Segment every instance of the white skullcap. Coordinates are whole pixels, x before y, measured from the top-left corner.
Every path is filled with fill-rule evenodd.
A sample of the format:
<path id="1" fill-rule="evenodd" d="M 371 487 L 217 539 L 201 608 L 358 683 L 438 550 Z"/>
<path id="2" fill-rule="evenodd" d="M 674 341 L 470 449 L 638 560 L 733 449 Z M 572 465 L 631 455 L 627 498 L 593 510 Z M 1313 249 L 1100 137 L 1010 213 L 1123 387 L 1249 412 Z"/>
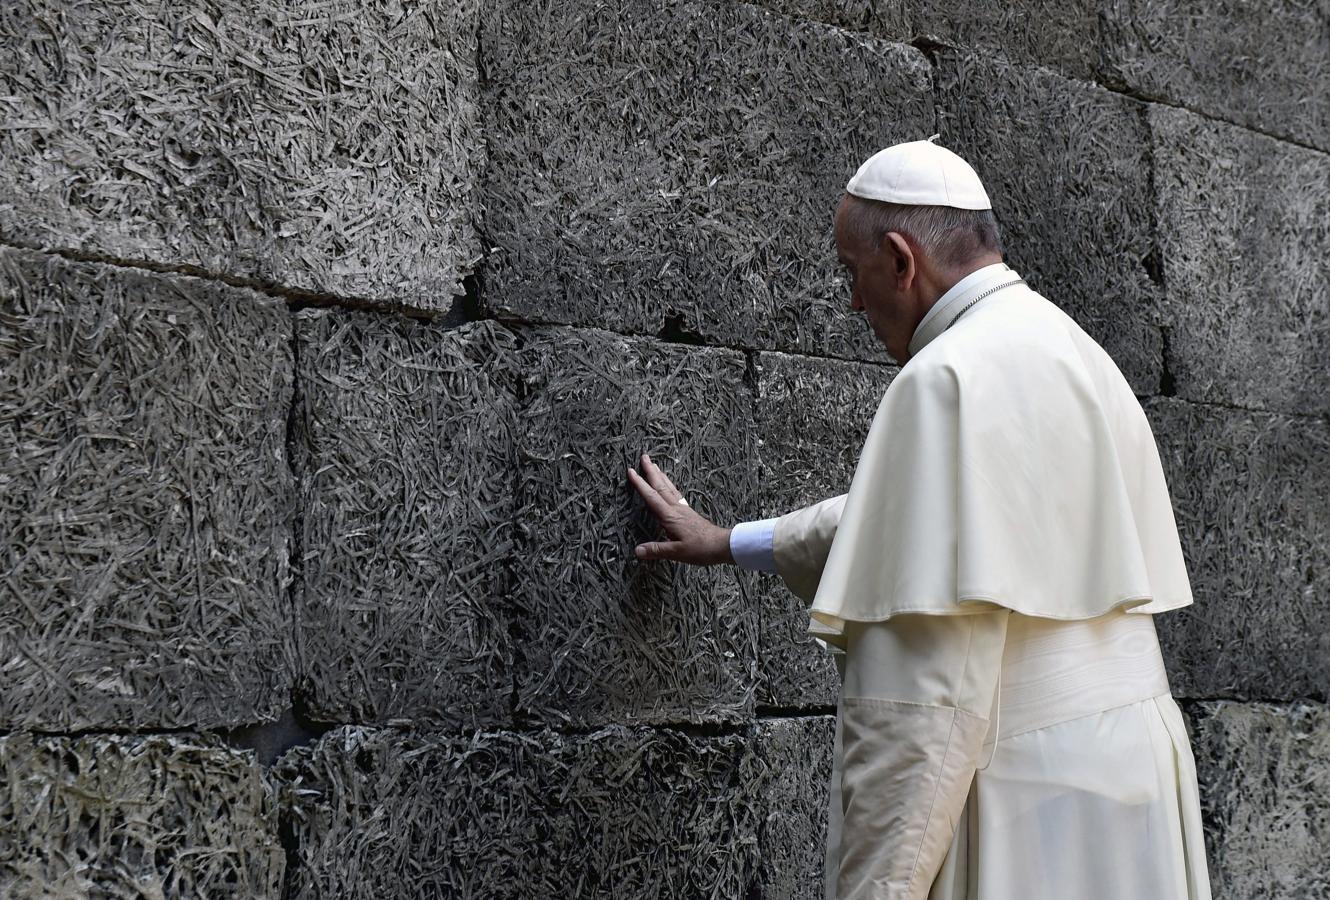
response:
<path id="1" fill-rule="evenodd" d="M 932 142 L 941 135 L 935 134 L 928 139 L 896 144 L 879 151 L 862 164 L 847 184 L 846 192 L 859 197 L 903 204 L 948 206 L 966 209 L 992 209 L 990 200 L 976 172 L 966 161 L 953 152 Z"/>

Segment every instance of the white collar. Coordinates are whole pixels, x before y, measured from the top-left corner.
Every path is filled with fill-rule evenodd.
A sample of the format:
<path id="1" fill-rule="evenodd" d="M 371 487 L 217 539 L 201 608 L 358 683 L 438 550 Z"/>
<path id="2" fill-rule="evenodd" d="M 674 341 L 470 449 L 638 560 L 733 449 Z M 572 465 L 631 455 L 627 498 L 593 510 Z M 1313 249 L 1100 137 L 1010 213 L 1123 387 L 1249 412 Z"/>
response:
<path id="1" fill-rule="evenodd" d="M 933 303 L 917 326 L 909 342 L 908 347 L 911 357 L 917 355 L 924 346 L 944 331 L 955 317 L 968 302 L 988 288 L 1017 276 L 1015 272 L 1002 261 L 978 268 L 961 278 Z"/>

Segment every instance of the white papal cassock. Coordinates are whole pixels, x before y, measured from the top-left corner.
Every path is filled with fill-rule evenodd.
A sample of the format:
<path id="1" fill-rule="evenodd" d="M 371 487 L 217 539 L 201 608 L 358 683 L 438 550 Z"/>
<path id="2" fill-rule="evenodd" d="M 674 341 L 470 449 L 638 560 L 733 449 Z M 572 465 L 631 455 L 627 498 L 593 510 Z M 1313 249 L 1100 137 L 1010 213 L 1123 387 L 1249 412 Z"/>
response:
<path id="1" fill-rule="evenodd" d="M 1000 263 L 971 272 L 935 303 L 910 340 L 911 356 L 886 391 L 868 433 L 849 491 L 785 515 L 735 527 L 734 544 L 739 563 L 774 571 L 811 607 L 810 632 L 833 648 L 841 676 L 826 863 L 827 897 L 836 900 L 1206 900 L 1210 897 L 1194 760 L 1182 717 L 1169 689 L 1152 616 L 1193 602 L 1158 453 L 1143 410 L 1112 359 L 1076 323 Z"/>

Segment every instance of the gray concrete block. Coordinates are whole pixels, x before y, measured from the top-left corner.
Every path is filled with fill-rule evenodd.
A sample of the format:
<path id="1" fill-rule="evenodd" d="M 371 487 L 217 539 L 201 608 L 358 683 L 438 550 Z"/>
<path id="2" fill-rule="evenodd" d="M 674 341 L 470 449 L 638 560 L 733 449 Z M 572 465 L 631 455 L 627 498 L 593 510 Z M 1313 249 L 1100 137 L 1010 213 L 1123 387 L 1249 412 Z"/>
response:
<path id="1" fill-rule="evenodd" d="M 757 355 L 755 370 L 758 390 L 755 413 L 760 444 L 758 450 L 759 508 L 745 515 L 749 519 L 778 516 L 848 491 L 871 420 L 897 368 L 882 365 L 802 357 L 766 351 Z M 775 574 L 756 578 L 762 601 L 758 703 L 766 706 L 809 708 L 836 704 L 840 681 L 829 650 L 808 634 L 809 616 L 805 602 L 790 592 Z"/>
<path id="2" fill-rule="evenodd" d="M 1234 0 L 1110 0 L 1104 4 L 1104 75 L 1111 83 L 1213 116 L 1330 151 L 1330 36 L 1330 15 L 1323 4 L 1310 0 L 1278 0 L 1258 4 Z"/>
<path id="3" fill-rule="evenodd" d="M 433 310 L 448 309 L 479 254 L 473 186 L 484 157 L 478 112 L 475 0 L 437 5 L 420 14 L 407 14 L 396 2 L 339 0 L 310 9 L 222 0 L 205 9 L 184 1 L 91 6 L 66 0 L 21 0 L 0 13 L 0 92 L 6 96 L 6 126 L 0 133 L 0 234 L 10 241 L 107 257 L 186 265 L 300 289 Z"/>
<path id="4" fill-rule="evenodd" d="M 748 720 L 752 717 L 758 619 L 754 601 L 738 591 L 732 566 L 697 567 L 668 561 L 639 561 L 633 551 L 638 542 L 668 539 L 626 476 L 629 466 L 640 468 L 640 455 L 646 451 L 701 514 L 718 523 L 731 522 L 753 507 L 755 442 L 750 392 L 744 381 L 745 357 L 732 351 L 684 346 L 593 330 L 549 327 L 523 330 L 524 409 L 518 430 L 516 584 L 513 592 L 518 714 L 528 720 L 589 726 L 611 721 L 651 723 Z"/>
<path id="5" fill-rule="evenodd" d="M 1167 297 L 1168 344 L 1167 363 L 1177 396 L 1294 413 L 1330 413 L 1330 156 L 1197 116 L 1182 110 L 1151 105 L 1150 121 L 1154 136 L 1159 233 Z"/>
<path id="6" fill-rule="evenodd" d="M 1148 273 L 1155 264 L 1150 197 L 1150 146 L 1141 103 L 1045 69 L 960 53 L 943 54 L 938 75 L 942 143 L 969 161 L 983 180 L 1000 224 L 1007 262 L 1037 291 L 1070 314 L 1111 355 L 1137 394 L 1157 393 L 1162 374 L 1160 290 Z"/>
<path id="7" fill-rule="evenodd" d="M 999 54 L 1024 63 L 1044 65 L 1076 77 L 1091 78 L 1100 70 L 1099 0 L 1023 0 L 1019 2 L 993 3 L 982 0 L 753 0 L 757 5 L 790 17 L 825 23 L 895 41 L 908 42 L 931 49 L 941 47 L 977 50 L 983 55 Z"/>
<path id="8" fill-rule="evenodd" d="M 179 736 L 39 736 L 12 734 L 0 737 L 0 892 L 5 898 L 96 897 L 281 897 L 285 857 L 279 840 L 276 796 L 251 754 L 234 751 L 213 740 Z"/>
<path id="9" fill-rule="evenodd" d="M 910 30 L 909 39 L 926 39 L 956 48 L 974 49 L 984 56 L 999 54 L 1019 63 L 1047 66 L 1074 77 L 1088 79 L 1097 71 L 1099 63 L 1099 0 L 1023 0 L 1019 2 L 993 3 L 986 0 L 887 0 L 878 8 L 878 16 L 889 22 L 902 18 L 892 7 L 902 9 Z"/>
<path id="10" fill-rule="evenodd" d="M 895 20 L 884 21 L 879 4 L 873 0 L 752 0 L 751 5 L 772 11 L 786 17 L 828 24 L 847 29 L 867 32 L 900 40 L 907 40 L 909 32 L 904 16 L 898 16 Z M 897 4 L 883 4 L 895 9 Z"/>
<path id="11" fill-rule="evenodd" d="M 757 397 L 755 415 L 760 436 L 758 474 L 763 515 L 779 515 L 848 490 L 872 419 L 898 367 L 894 366 L 800 356 L 774 352 L 756 354 Z"/>
<path id="12" fill-rule="evenodd" d="M 1326 699 L 1330 694 L 1330 616 L 1324 599 L 1330 595 L 1330 571 L 1323 563 L 1330 540 L 1330 426 L 1322 421 L 1194 404 L 1163 398 L 1145 404 L 1161 453 L 1195 600 L 1192 606 L 1157 617 L 1174 695 L 1193 698 Z"/>
<path id="13" fill-rule="evenodd" d="M 1330 777 L 1330 715 L 1324 705 L 1214 702 L 1187 705 L 1200 784 L 1212 884 L 1215 900 L 1327 900 L 1330 892 Z"/>
<path id="14" fill-rule="evenodd" d="M 755 742 L 758 775 L 752 781 L 760 786 L 765 805 L 759 831 L 759 862 L 753 889 L 745 896 L 760 900 L 824 900 L 825 861 L 829 805 L 829 788 L 836 722 L 835 715 L 766 720 L 757 722 Z"/>
<path id="15" fill-rule="evenodd" d="M 748 780 L 753 770 L 751 740 L 742 734 L 693 737 L 669 731 L 611 726 L 589 734 L 483 732 L 462 738 L 349 728 L 328 733 L 319 744 L 290 754 L 276 770 L 287 784 L 285 813 L 296 847 L 288 897 L 433 896 L 463 898 L 596 897 L 742 897 L 756 865 L 759 802 Z"/>
<path id="16" fill-rule="evenodd" d="M 286 591 L 292 495 L 284 442 L 292 376 L 290 317 L 284 305 L 255 293 L 201 280 L 70 261 L 29 251 L 0 249 L 0 533 L 7 598 L 0 619 L 0 728 L 48 730 L 215 727 L 273 719 L 288 703 L 290 649 Z"/>
<path id="17" fill-rule="evenodd" d="M 510 721 L 511 659 L 506 598 L 513 545 L 517 341 L 513 334 L 489 321 L 449 328 L 380 315 L 308 310 L 297 315 L 298 397 L 294 454 L 300 481 L 301 510 L 300 567 L 296 608 L 300 671 L 299 688 L 308 715 L 323 721 L 399 724 L 420 723 L 448 727 Z"/>
<path id="18" fill-rule="evenodd" d="M 482 49 L 487 62 L 486 116 L 491 161 L 486 183 L 487 239 L 497 251 L 487 259 L 485 304 L 493 313 L 536 321 L 590 324 L 635 333 L 700 334 L 710 342 L 736 346 L 808 351 L 885 361 L 888 357 L 860 318 L 849 311 L 849 293 L 836 262 L 832 232 L 834 211 L 847 181 L 862 161 L 885 145 L 926 136 L 934 130 L 930 67 L 920 51 L 808 22 L 795 22 L 751 6 L 687 2 L 606 4 L 505 0 L 483 14 Z"/>

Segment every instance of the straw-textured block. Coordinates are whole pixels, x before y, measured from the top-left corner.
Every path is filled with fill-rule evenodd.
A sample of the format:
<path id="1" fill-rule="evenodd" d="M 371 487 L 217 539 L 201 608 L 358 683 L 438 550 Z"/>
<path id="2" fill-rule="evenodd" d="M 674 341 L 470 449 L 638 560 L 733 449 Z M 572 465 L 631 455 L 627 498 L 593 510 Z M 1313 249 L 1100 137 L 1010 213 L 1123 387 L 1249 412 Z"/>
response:
<path id="1" fill-rule="evenodd" d="M 849 293 L 836 262 L 831 223 L 845 184 L 864 158 L 892 143 L 926 137 L 935 130 L 929 63 L 918 50 L 814 23 L 795 21 L 743 4 L 499 0 L 483 13 L 482 51 L 487 67 L 485 115 L 491 163 L 486 181 L 487 240 L 496 250 L 487 260 L 485 302 L 493 313 L 536 321 L 590 324 L 633 333 L 702 334 L 708 342 L 734 346 L 826 352 L 843 357 L 888 358 L 849 309 Z"/>
<path id="2" fill-rule="evenodd" d="M 343 727 L 317 743 L 287 756 L 277 771 L 286 783 L 287 817 L 295 848 L 290 897 L 429 896 L 460 898 L 603 897 L 742 897 L 756 867 L 758 823 L 766 807 L 760 793 L 751 740 L 743 735 L 692 737 L 674 732 L 614 725 L 588 734 L 482 732 L 463 738 Z"/>
<path id="3" fill-rule="evenodd" d="M 1326 699 L 1330 691 L 1330 614 L 1324 600 L 1330 592 L 1330 571 L 1324 564 L 1330 533 L 1330 427 L 1321 420 L 1236 410 L 1162 398 L 1147 404 L 1169 485 L 1195 601 L 1192 606 L 1156 618 L 1175 695 L 1195 698 Z"/>
<path id="4" fill-rule="evenodd" d="M 505 603 L 514 544 L 513 513 L 516 337 L 489 321 L 450 328 L 365 313 L 306 311 L 297 315 L 298 361 L 296 455 L 301 494 L 301 567 L 297 602 L 300 690 L 311 715 L 328 721 L 400 724 L 416 722 L 448 727 L 508 722 L 511 704 L 511 659 Z"/>
<path id="5" fill-rule="evenodd" d="M 756 356 L 758 396 L 755 413 L 760 443 L 758 454 L 759 506 L 744 517 L 754 519 L 778 516 L 848 491 L 872 418 L 897 368 L 874 364 L 810 358 L 767 351 Z M 776 575 L 761 577 L 763 625 L 760 632 L 761 658 L 759 704 L 786 707 L 835 705 L 840 682 L 828 649 L 808 634 L 809 616 L 806 602 L 788 591 Z"/>
<path id="6" fill-rule="evenodd" d="M 1042 64 L 1079 78 L 1093 78 L 1099 67 L 1099 0 L 1021 0 L 1017 2 L 992 3 L 985 0 L 755 0 L 757 5 L 791 17 L 825 23 L 931 49 L 941 45 L 954 48 L 975 49 L 985 55 L 1000 54 L 1027 63 Z"/>
<path id="7" fill-rule="evenodd" d="M 1246 900 L 1250 898 L 1294 898 L 1301 900 L 1326 900 L 1330 893 L 1330 778 L 1330 713 L 1323 704 L 1215 703 L 1187 704 L 1200 782 L 1202 805 L 1207 824 L 1208 853 L 1213 892 L 1217 900 Z"/>
<path id="8" fill-rule="evenodd" d="M 273 719 L 288 703 L 290 653 L 287 581 L 292 494 L 285 442 L 292 376 L 290 317 L 284 305 L 262 295 L 201 280 L 63 260 L 28 251 L 0 249 L 0 541 L 5 599 L 0 605 L 0 729 L 72 730 L 213 727 Z"/>
<path id="9" fill-rule="evenodd" d="M 746 896 L 759 900 L 822 900 L 825 896 L 825 861 L 830 794 L 829 789 L 836 720 L 834 716 L 812 716 L 759 721 L 756 727 L 757 774 L 751 782 L 760 786 L 765 805 L 759 831 L 760 859 L 753 890 Z"/>
<path id="10" fill-rule="evenodd" d="M 755 415 L 760 433 L 758 469 L 764 515 L 779 515 L 848 490 L 870 424 L 887 389 L 898 368 L 894 366 L 799 356 L 776 352 L 757 353 L 755 369 L 758 391 Z"/>
<path id="11" fill-rule="evenodd" d="M 983 180 L 1001 228 L 1007 261 L 1036 290 L 1069 313 L 1111 355 L 1138 395 L 1158 392 L 1162 369 L 1160 289 L 1149 273 L 1158 266 L 1152 238 L 1150 175 L 1151 154 L 1142 103 L 1084 82 L 1069 79 L 1046 69 L 1013 64 L 1000 58 L 953 53 L 944 54 L 938 74 L 942 143 L 968 160 Z"/>
<path id="12" fill-rule="evenodd" d="M 280 899 L 285 858 L 279 839 L 276 796 L 251 754 L 234 751 L 216 741 L 183 736 L 37 736 L 19 733 L 0 737 L 0 895 L 8 898 L 51 898 L 240 897 L 268 900 Z"/>
<path id="13" fill-rule="evenodd" d="M 1077 78 L 1091 79 L 1098 66 L 1100 0 L 1024 0 L 996 3 L 985 0 L 885 0 L 879 8 L 878 16 L 889 22 L 903 17 L 895 9 L 902 9 L 912 38 L 935 41 L 952 47 L 977 49 L 984 56 L 1001 55 L 1023 63 L 1047 66 Z"/>
<path id="14" fill-rule="evenodd" d="M 394 0 L 339 0 L 318 4 L 125 0 L 91 4 L 74 0 L 16 0 L 0 13 L 0 236 L 24 244 L 178 265 L 278 284 L 287 289 L 333 294 L 428 310 L 448 310 L 479 255 L 475 184 L 484 159 L 478 109 L 475 0 L 402 5 Z"/>
<path id="15" fill-rule="evenodd" d="M 1105 77 L 1134 91 L 1287 139 L 1330 151 L 1330 14 L 1318 0 L 1272 0 L 1254 4 L 1243 0 L 1110 0 L 1104 4 Z"/>
<path id="16" fill-rule="evenodd" d="M 1177 396 L 1294 413 L 1330 413 L 1330 156 L 1176 109 L 1152 105 L 1150 120 L 1154 134 L 1160 241 L 1167 298 L 1168 338 L 1167 363 Z"/>
<path id="17" fill-rule="evenodd" d="M 866 32 L 899 40 L 907 40 L 909 35 L 904 9 L 899 0 L 884 3 L 879 0 L 752 0 L 752 4 L 790 18 L 808 20 L 837 26 L 841 28 Z"/>
<path id="18" fill-rule="evenodd" d="M 523 330 L 524 409 L 518 430 L 516 584 L 513 591 L 518 713 L 525 720 L 589 726 L 609 721 L 650 723 L 748 720 L 753 714 L 758 614 L 754 599 L 740 594 L 730 566 L 697 567 L 668 561 L 640 561 L 633 552 L 639 542 L 668 539 L 626 475 L 645 451 L 683 493 L 694 510 L 723 526 L 754 507 L 756 441 L 743 355 L 729 350 L 691 347 L 593 330 L 547 327 Z"/>

